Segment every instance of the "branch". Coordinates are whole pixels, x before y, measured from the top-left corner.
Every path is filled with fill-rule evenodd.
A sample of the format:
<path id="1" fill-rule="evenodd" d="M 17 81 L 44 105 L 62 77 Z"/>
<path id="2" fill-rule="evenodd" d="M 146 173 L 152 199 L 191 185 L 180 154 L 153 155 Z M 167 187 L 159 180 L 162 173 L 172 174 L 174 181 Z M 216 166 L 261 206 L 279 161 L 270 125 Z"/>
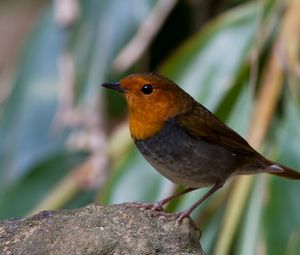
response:
<path id="1" fill-rule="evenodd" d="M 189 219 L 185 219 L 177 226 L 175 221 L 164 218 L 151 217 L 148 210 L 143 210 L 135 208 L 127 208 L 125 204 L 106 206 L 92 204 L 85 207 L 73 210 L 53 211 L 44 211 L 32 217 L 19 220 L 5 220 L 0 223 L 0 254 L 5 255 L 12 254 L 16 255 L 27 254 L 59 254 L 99 254 L 103 255 L 108 254 L 204 254 L 200 246 L 199 239 L 199 231 L 195 229 L 193 222 Z"/>

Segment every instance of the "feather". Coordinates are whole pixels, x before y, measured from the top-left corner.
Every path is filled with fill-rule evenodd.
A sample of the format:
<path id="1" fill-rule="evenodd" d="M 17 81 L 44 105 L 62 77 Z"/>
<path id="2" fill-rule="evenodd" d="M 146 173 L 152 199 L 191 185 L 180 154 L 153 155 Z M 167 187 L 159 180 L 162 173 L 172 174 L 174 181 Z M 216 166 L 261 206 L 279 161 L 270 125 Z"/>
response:
<path id="1" fill-rule="evenodd" d="M 204 107 L 195 101 L 195 105 L 190 110 L 186 112 L 176 116 L 176 120 L 179 125 L 189 134 L 195 137 L 203 140 L 207 142 L 220 145 L 234 152 L 240 153 L 245 155 L 254 156 L 260 155 L 248 144 L 249 143 L 233 130 L 227 126 L 222 122 L 208 110 Z"/>

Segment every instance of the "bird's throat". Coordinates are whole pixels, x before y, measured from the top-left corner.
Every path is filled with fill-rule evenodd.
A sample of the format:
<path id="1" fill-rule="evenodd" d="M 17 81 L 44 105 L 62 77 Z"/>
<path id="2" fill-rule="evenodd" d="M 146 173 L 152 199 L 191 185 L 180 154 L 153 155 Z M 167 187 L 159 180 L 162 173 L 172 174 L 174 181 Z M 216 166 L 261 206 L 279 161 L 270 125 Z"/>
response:
<path id="1" fill-rule="evenodd" d="M 164 124 L 163 122 L 156 122 L 142 121 L 134 118 L 130 118 L 129 122 L 130 126 L 130 132 L 133 139 L 138 140 L 145 140 L 152 137 L 158 133 L 162 128 Z"/>

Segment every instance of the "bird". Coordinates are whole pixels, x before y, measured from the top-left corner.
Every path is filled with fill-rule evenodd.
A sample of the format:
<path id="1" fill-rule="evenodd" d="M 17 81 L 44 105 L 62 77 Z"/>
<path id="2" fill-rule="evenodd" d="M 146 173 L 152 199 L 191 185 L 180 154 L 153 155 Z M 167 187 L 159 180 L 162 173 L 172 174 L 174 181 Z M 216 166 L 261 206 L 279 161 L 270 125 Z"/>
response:
<path id="1" fill-rule="evenodd" d="M 262 173 L 267 173 L 290 179 L 300 179 L 300 173 L 292 169 L 268 159 L 251 147 L 248 142 L 197 101 L 174 82 L 160 74 L 154 73 L 139 73 L 129 75 L 114 83 L 103 83 L 102 86 L 123 93 L 127 102 L 129 113 L 129 127 L 131 136 L 138 149 L 147 161 L 161 174 L 172 182 L 186 187 L 183 191 L 150 205 L 152 211 L 161 211 L 164 205 L 173 199 L 194 190 L 205 187 L 211 187 L 206 194 L 186 210 L 176 213 L 176 218 L 179 222 L 184 218 L 190 216 L 191 212 L 214 193 L 221 188 L 229 178 L 239 175 L 250 175 Z"/>

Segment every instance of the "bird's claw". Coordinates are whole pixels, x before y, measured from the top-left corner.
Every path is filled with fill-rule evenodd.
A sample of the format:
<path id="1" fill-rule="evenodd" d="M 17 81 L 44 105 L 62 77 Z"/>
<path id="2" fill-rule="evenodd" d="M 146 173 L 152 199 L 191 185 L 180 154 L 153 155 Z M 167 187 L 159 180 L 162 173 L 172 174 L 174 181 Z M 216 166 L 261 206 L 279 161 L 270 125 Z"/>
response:
<path id="1" fill-rule="evenodd" d="M 154 216 L 159 216 L 159 220 L 161 218 L 165 218 L 171 220 L 176 220 L 176 225 L 180 224 L 183 219 L 185 218 L 189 218 L 190 213 L 187 211 L 179 212 L 175 213 L 171 213 L 163 211 L 157 211 L 151 210 L 150 213 L 151 216 L 156 217 Z"/>
<path id="2" fill-rule="evenodd" d="M 189 211 L 191 210 L 186 210 L 181 212 L 171 213 L 164 211 L 163 207 L 162 206 L 159 202 L 153 204 L 151 203 L 134 202 L 126 205 L 127 208 L 139 208 L 147 210 L 149 210 L 149 216 L 154 217 L 159 217 L 159 219 L 164 218 L 171 220 L 176 220 L 176 225 L 178 226 L 184 218 L 189 218 L 191 212 Z"/>
<path id="3" fill-rule="evenodd" d="M 134 203 L 127 204 L 126 207 L 129 208 L 133 208 L 150 209 L 152 211 L 164 211 L 163 207 L 158 203 L 148 203 L 136 202 L 132 202 Z"/>

